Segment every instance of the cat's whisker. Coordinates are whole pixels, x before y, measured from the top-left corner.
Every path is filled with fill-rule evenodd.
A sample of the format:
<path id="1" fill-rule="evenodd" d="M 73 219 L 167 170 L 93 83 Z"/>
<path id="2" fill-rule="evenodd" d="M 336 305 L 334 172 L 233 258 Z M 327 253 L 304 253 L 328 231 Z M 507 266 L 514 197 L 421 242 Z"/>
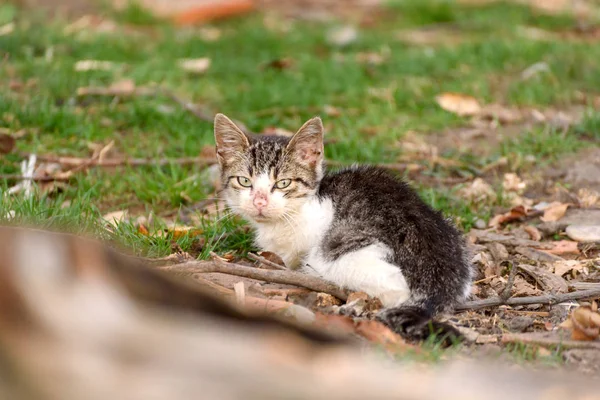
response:
<path id="1" fill-rule="evenodd" d="M 221 222 L 225 222 L 227 218 L 230 218 L 236 215 L 233 211 L 231 211 L 229 212 L 215 220 L 215 221 L 212 222 L 215 224 L 217 224 Z"/>
<path id="2" fill-rule="evenodd" d="M 297 236 L 298 234 L 295 226 L 294 219 L 289 215 L 284 212 L 282 215 L 282 216 L 286 222 L 290 227 L 292 230 L 294 234 L 294 236 Z"/>

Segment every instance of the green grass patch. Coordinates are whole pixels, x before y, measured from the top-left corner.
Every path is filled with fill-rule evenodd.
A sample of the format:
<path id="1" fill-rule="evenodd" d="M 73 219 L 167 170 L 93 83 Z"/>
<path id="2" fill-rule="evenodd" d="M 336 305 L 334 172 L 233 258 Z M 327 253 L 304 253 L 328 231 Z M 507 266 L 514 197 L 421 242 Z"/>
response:
<path id="1" fill-rule="evenodd" d="M 178 29 L 152 17 L 135 4 L 118 13 L 109 14 L 117 21 L 116 31 L 96 32 L 92 29 L 67 33 L 65 21 L 50 21 L 5 5 L 0 6 L 0 24 L 13 20 L 17 24 L 13 33 L 0 36 L 0 129 L 26 133 L 17 140 L 17 152 L 89 157 L 91 147 L 115 141 L 115 155 L 150 158 L 192 157 L 213 144 L 212 123 L 196 119 L 166 96 L 77 97 L 78 87 L 104 86 L 129 78 L 139 86 L 160 85 L 212 112 L 224 112 L 257 132 L 273 126 L 294 130 L 313 115 L 323 115 L 330 143 L 326 148 L 326 157 L 344 163 L 363 162 L 376 163 L 395 162 L 399 154 L 397 143 L 407 131 L 430 132 L 467 124 L 468 120 L 440 109 L 434 98 L 441 92 L 458 92 L 474 96 L 484 103 L 500 102 L 508 106 L 565 107 L 576 101 L 576 91 L 590 92 L 600 86 L 600 44 L 592 42 L 541 41 L 521 35 L 519 27 L 534 27 L 551 31 L 569 30 L 576 24 L 571 16 L 541 14 L 527 7 L 510 3 L 498 3 L 482 6 L 464 6 L 451 1 L 395 1 L 373 28 L 359 28 L 358 40 L 342 48 L 329 43 L 326 37 L 335 24 L 298 21 L 282 24 L 284 29 L 268 26 L 260 13 L 210 26 L 221 33 L 215 41 L 202 39 L 201 28 Z M 109 211 L 128 209 L 139 216 L 151 213 L 171 221 L 180 209 L 215 195 L 201 167 L 172 165 L 111 170 L 95 169 L 75 179 L 59 193 L 20 202 L 19 197 L 2 200 L 2 210 L 18 209 L 19 218 L 46 216 L 96 230 L 91 220 Z M 530 155 L 545 164 L 598 138 L 597 114 L 569 132 L 544 128 L 534 129 L 504 143 L 493 154 L 524 158 Z M 427 202 L 457 220 L 462 228 L 469 229 L 476 219 L 489 217 L 489 206 L 467 204 L 452 188 L 418 187 Z M 201 257 L 211 250 L 245 252 L 251 248 L 250 235 L 239 221 L 206 226 Z M 409 45 L 396 38 L 397 31 L 423 28 L 442 27 L 465 37 L 452 45 Z M 144 254 L 163 255 L 171 251 L 172 238 L 150 239 L 138 236 L 133 226 L 124 225 L 116 231 L 122 241 Z M 178 67 L 178 59 L 208 57 L 213 62 L 205 74 L 193 75 Z M 0 174 L 18 174 L 21 158 L 15 153 L 0 159 Z M 77 72 L 73 68 L 80 60 L 111 61 L 111 69 Z M 520 72 L 539 61 L 548 64 L 547 70 L 523 82 Z M 457 173 L 468 176 L 487 163 L 473 155 Z M 269 62 L 284 58 L 293 60 L 290 68 L 269 68 Z M 380 54 L 380 63 L 363 62 L 365 54 Z M 182 249 L 194 248 L 186 239 L 175 243 Z M 8 179 L 0 185 L 3 190 L 17 182 Z M 334 107 L 340 114 L 326 113 Z"/>

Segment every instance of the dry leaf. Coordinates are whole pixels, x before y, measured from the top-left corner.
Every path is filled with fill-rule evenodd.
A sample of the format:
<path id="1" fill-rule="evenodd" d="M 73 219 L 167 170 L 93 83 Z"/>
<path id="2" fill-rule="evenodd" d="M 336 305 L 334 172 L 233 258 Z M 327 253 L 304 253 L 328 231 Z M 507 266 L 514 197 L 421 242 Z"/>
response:
<path id="1" fill-rule="evenodd" d="M 329 105 L 324 105 L 323 108 L 323 112 L 328 116 L 334 117 L 338 117 L 342 115 L 342 112 L 337 108 L 333 106 Z"/>
<path id="2" fill-rule="evenodd" d="M 515 278 L 513 286 L 513 293 L 514 297 L 534 296 L 538 295 L 542 292 L 529 283 L 523 278 L 521 276 L 517 275 Z"/>
<path id="3" fill-rule="evenodd" d="M 540 219 L 545 222 L 556 221 L 560 219 L 564 216 L 569 205 L 568 203 L 553 202 L 549 206 L 544 209 L 544 215 Z"/>
<path id="4" fill-rule="evenodd" d="M 498 104 L 491 104 L 483 107 L 481 111 L 477 116 L 493 122 L 498 122 L 503 124 L 516 123 L 524 119 L 523 112 L 517 109 L 510 109 Z"/>
<path id="5" fill-rule="evenodd" d="M 387 59 L 387 55 L 382 54 L 374 52 L 361 52 L 356 54 L 356 62 L 363 64 L 380 65 L 384 63 Z"/>
<path id="6" fill-rule="evenodd" d="M 74 66 L 74 70 L 78 72 L 93 71 L 108 71 L 112 70 L 116 65 L 112 62 L 108 61 L 92 60 L 81 60 L 76 62 Z"/>
<path id="7" fill-rule="evenodd" d="M 327 41 L 331 44 L 341 47 L 346 46 L 356 41 L 358 37 L 358 31 L 354 27 L 350 26 L 346 26 L 330 31 L 327 36 Z"/>
<path id="8" fill-rule="evenodd" d="M 566 260 L 562 261 L 554 262 L 554 274 L 559 275 L 557 276 L 562 276 L 572 271 L 576 271 L 580 272 L 583 268 L 583 265 L 579 261 L 575 260 Z"/>
<path id="9" fill-rule="evenodd" d="M 461 189 L 459 193 L 468 200 L 472 202 L 482 202 L 490 200 L 495 200 L 497 196 L 490 184 L 480 178 L 476 178 L 470 185 L 465 187 Z"/>
<path id="10" fill-rule="evenodd" d="M 535 280 L 536 286 L 540 286 L 543 291 L 554 293 L 566 293 L 568 290 L 568 284 L 563 278 L 552 273 L 547 268 L 523 264 L 519 264 L 519 269 Z"/>
<path id="11" fill-rule="evenodd" d="M 1 26 L 0 27 L 0 36 L 8 35 L 14 31 L 15 26 L 14 22 L 10 22 L 6 24 Z"/>
<path id="12" fill-rule="evenodd" d="M 130 96 L 136 91 L 136 87 L 134 81 L 129 79 L 116 82 L 107 87 L 99 87 L 93 86 L 85 87 L 81 87 L 77 89 L 77 96 L 95 95 L 112 96 Z"/>
<path id="13" fill-rule="evenodd" d="M 150 234 L 148 229 L 144 224 L 140 224 L 138 227 L 138 233 L 145 236 L 149 236 Z"/>
<path id="14" fill-rule="evenodd" d="M 521 193 L 527 186 L 517 174 L 513 173 L 505 173 L 503 179 L 503 188 L 506 192 L 510 192 Z"/>
<path id="15" fill-rule="evenodd" d="M 481 110 L 481 106 L 477 99 L 471 96 L 457 93 L 443 93 L 437 96 L 436 95 L 436 100 L 442 109 L 456 114 L 460 116 L 470 116 L 477 115 Z"/>
<path id="16" fill-rule="evenodd" d="M 564 240 L 560 240 L 562 241 L 549 242 L 553 247 L 549 249 L 543 249 L 545 252 L 556 255 L 569 254 L 579 254 L 580 252 L 578 248 L 578 243 L 574 241 Z"/>
<path id="17" fill-rule="evenodd" d="M 525 206 L 517 206 L 512 208 L 508 213 L 497 215 L 490 220 L 488 225 L 491 227 L 498 227 L 504 224 L 511 222 L 516 221 L 528 215 L 528 211 Z"/>
<path id="18" fill-rule="evenodd" d="M 110 85 L 109 89 L 118 94 L 131 94 L 135 91 L 136 87 L 135 83 L 133 80 L 129 79 L 125 79 L 125 80 L 118 81 Z"/>
<path id="19" fill-rule="evenodd" d="M 164 233 L 171 234 L 173 239 L 176 240 L 185 236 L 196 237 L 203 234 L 203 230 L 198 228 L 193 227 L 181 226 L 174 226 L 164 230 Z"/>
<path id="20" fill-rule="evenodd" d="M 262 69 L 271 69 L 282 70 L 292 68 L 294 65 L 294 60 L 291 58 L 287 57 L 287 58 L 276 59 L 269 62 L 265 64 L 260 68 Z"/>
<path id="21" fill-rule="evenodd" d="M 356 333 L 374 343 L 386 346 L 409 346 L 404 339 L 397 334 L 393 332 L 386 326 L 380 322 L 373 320 L 358 320 L 355 325 Z"/>
<path id="22" fill-rule="evenodd" d="M 182 59 L 178 60 L 179 67 L 188 72 L 196 74 L 201 74 L 207 71 L 211 64 L 211 58 L 202 57 L 204 58 L 186 59 Z"/>
<path id="23" fill-rule="evenodd" d="M 107 223 L 113 227 L 115 227 L 120 223 L 126 220 L 128 216 L 128 214 L 127 210 L 119 210 L 103 215 L 103 217 L 102 217 Z"/>
<path id="24" fill-rule="evenodd" d="M 173 7 L 173 1 L 162 1 L 144 2 L 151 5 L 151 10 L 157 15 L 165 17 L 169 17 L 178 25 L 192 25 L 235 16 L 247 13 L 254 9 L 256 6 L 255 1 L 249 0 L 208 1 L 188 1 L 176 2 L 181 5 L 178 7 Z"/>
<path id="25" fill-rule="evenodd" d="M 198 33 L 201 39 L 207 42 L 213 42 L 219 40 L 222 35 L 222 34 L 221 30 L 215 27 L 203 27 L 198 30 Z"/>
<path id="26" fill-rule="evenodd" d="M 586 341 L 597 339 L 600 334 L 600 315 L 593 307 L 585 306 L 581 306 L 572 311 L 569 319 L 560 325 L 563 328 L 570 329 L 572 333 L 572 339 Z"/>
<path id="27" fill-rule="evenodd" d="M 10 135 L 6 134 L 0 134 L 0 154 L 6 154 L 11 153 L 14 148 L 16 144 L 16 142 L 15 138 Z"/>
<path id="28" fill-rule="evenodd" d="M 531 225 L 528 225 L 523 228 L 524 231 L 528 233 L 531 239 L 532 240 L 536 241 L 540 241 L 542 237 L 541 233 L 536 227 Z"/>
<path id="29" fill-rule="evenodd" d="M 600 193 L 597 192 L 591 189 L 586 188 L 582 188 L 577 192 L 577 197 L 579 201 L 580 206 L 584 208 L 589 208 L 597 206 L 595 205 L 600 205 Z"/>

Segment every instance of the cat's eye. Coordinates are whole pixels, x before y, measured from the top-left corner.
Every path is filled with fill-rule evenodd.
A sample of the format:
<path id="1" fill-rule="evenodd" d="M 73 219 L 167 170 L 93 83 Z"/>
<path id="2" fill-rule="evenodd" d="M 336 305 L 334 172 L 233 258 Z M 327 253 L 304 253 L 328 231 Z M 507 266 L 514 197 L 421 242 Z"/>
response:
<path id="1" fill-rule="evenodd" d="M 246 187 L 251 187 L 252 183 L 251 183 L 250 179 L 246 178 L 247 177 L 238 176 L 237 179 L 238 182 L 241 186 Z"/>
<path id="2" fill-rule="evenodd" d="M 291 181 L 292 183 L 291 179 L 282 179 L 284 180 L 280 180 L 275 183 L 275 187 L 278 189 L 284 189 L 291 185 Z"/>

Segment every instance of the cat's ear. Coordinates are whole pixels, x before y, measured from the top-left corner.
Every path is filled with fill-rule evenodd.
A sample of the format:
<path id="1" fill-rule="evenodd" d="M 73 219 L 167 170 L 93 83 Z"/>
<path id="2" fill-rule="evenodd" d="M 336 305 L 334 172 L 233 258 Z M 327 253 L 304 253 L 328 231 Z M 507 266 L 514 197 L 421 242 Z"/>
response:
<path id="1" fill-rule="evenodd" d="M 324 130 L 322 122 L 319 117 L 314 117 L 305 123 L 291 139 L 287 147 L 288 151 L 294 156 L 295 156 L 298 162 L 305 164 L 311 167 L 319 166 L 323 159 L 323 136 Z"/>
<path id="2" fill-rule="evenodd" d="M 214 125 L 214 133 L 215 137 L 217 158 L 220 164 L 225 164 L 235 158 L 236 154 L 242 153 L 247 150 L 250 145 L 248 138 L 226 115 L 220 113 L 215 116 Z"/>

